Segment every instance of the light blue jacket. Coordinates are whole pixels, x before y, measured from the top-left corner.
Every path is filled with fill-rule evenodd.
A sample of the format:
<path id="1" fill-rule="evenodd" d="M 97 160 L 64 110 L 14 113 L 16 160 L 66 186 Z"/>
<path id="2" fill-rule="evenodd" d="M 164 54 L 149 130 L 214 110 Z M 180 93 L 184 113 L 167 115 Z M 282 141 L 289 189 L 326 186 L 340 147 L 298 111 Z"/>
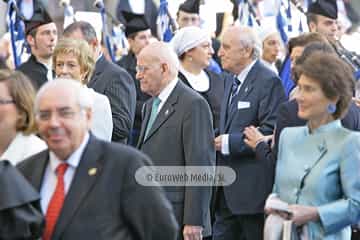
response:
<path id="1" fill-rule="evenodd" d="M 279 149 L 274 188 L 274 192 L 277 193 L 280 199 L 291 204 L 296 204 L 312 206 L 317 206 L 320 217 L 320 221 L 308 223 L 309 239 L 314 240 L 351 240 L 351 234 L 350 225 L 356 223 L 360 218 L 360 133 L 352 132 L 342 127 L 340 121 L 336 120 L 320 127 L 310 134 L 307 126 L 287 128 L 282 131 L 279 144 Z"/>

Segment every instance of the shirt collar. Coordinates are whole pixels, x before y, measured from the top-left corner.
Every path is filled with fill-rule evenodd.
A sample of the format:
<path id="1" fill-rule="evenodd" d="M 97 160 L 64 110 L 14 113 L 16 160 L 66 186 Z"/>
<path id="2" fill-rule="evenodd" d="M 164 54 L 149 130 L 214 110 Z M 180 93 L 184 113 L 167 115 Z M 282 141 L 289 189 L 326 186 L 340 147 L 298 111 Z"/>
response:
<path id="1" fill-rule="evenodd" d="M 250 64 L 245 67 L 240 73 L 240 74 L 237 75 L 238 80 L 242 83 L 243 83 L 247 76 L 250 71 L 256 62 L 258 60 L 253 60 Z"/>
<path id="2" fill-rule="evenodd" d="M 174 79 L 162 90 L 158 96 L 158 97 L 161 101 L 161 103 L 164 103 L 167 99 L 175 87 L 178 81 L 178 79 L 176 78 Z"/>
<path id="3" fill-rule="evenodd" d="M 51 170 L 55 172 L 56 168 L 62 163 L 65 162 L 71 167 L 76 169 L 78 166 L 81 159 L 81 157 L 89 140 L 90 137 L 88 131 L 85 135 L 83 140 L 81 144 L 76 151 L 75 151 L 71 154 L 69 158 L 64 161 L 62 161 L 51 151 L 50 150 L 49 157 L 49 163 Z"/>

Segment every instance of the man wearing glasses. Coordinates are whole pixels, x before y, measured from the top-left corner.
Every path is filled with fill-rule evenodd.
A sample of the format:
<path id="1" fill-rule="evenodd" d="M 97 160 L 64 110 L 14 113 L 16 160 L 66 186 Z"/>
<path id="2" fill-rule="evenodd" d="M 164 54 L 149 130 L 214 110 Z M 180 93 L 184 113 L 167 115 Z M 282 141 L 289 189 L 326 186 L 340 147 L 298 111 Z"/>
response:
<path id="1" fill-rule="evenodd" d="M 18 168 L 33 186 L 40 191 L 41 199 L 41 208 L 46 217 L 46 224 L 42 239 L 46 240 L 67 239 L 156 239 L 176 240 L 177 224 L 169 203 L 159 187 L 145 187 L 135 182 L 135 171 L 149 161 L 144 155 L 124 145 L 105 142 L 98 139 L 89 132 L 92 114 L 91 107 L 91 98 L 79 82 L 63 79 L 57 79 L 44 85 L 38 92 L 35 103 L 36 120 L 40 134 L 48 146 L 47 150 L 31 157 L 20 164 Z"/>

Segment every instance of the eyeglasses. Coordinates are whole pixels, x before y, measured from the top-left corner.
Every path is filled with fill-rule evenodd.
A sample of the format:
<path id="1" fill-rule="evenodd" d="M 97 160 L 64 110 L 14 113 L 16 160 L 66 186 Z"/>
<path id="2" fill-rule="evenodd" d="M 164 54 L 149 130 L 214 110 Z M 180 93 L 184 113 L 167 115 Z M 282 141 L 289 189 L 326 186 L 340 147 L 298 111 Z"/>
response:
<path id="1" fill-rule="evenodd" d="M 16 102 L 13 100 L 8 100 L 0 99 L 0 105 L 14 104 Z"/>
<path id="2" fill-rule="evenodd" d="M 148 70 L 155 65 L 149 66 L 145 66 L 137 65 L 136 68 L 135 67 L 137 73 L 143 73 Z M 160 64 L 159 66 L 161 66 Z"/>
<path id="3" fill-rule="evenodd" d="M 61 108 L 54 111 L 59 119 L 73 119 L 78 112 L 66 107 L 67 108 Z M 43 110 L 45 111 L 40 111 L 37 113 L 36 114 L 37 119 L 41 121 L 48 121 L 51 119 L 53 111 Z M 80 112 L 82 112 L 83 109 L 82 108 Z"/>

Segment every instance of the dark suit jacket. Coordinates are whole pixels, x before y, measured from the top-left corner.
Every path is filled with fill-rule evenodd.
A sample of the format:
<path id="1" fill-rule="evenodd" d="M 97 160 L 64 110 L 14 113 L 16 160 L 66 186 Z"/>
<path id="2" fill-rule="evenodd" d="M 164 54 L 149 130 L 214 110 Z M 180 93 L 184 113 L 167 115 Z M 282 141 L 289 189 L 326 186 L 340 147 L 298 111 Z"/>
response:
<path id="1" fill-rule="evenodd" d="M 157 37 L 157 28 L 156 21 L 158 13 L 158 10 L 153 0 L 145 0 L 145 18 L 150 26 L 151 31 L 153 36 Z M 121 12 L 122 11 L 132 12 L 130 5 L 128 0 L 119 0 L 118 3 L 116 11 L 116 16 L 121 23 L 125 24 L 126 22 Z"/>
<path id="2" fill-rule="evenodd" d="M 34 55 L 31 55 L 29 59 L 18 67 L 17 70 L 18 70 L 25 74 L 31 81 L 35 89 L 38 90 L 42 85 L 48 81 L 47 78 L 47 74 L 48 70 L 45 65 L 44 65 L 37 61 Z"/>
<path id="3" fill-rule="evenodd" d="M 266 161 L 256 161 L 254 151 L 243 142 L 244 136 L 243 132 L 246 127 L 252 125 L 258 127 L 261 132 L 266 135 L 272 133 L 274 128 L 277 109 L 280 103 L 286 100 L 284 91 L 279 78 L 259 61 L 257 61 L 249 72 L 238 93 L 233 99 L 231 105 L 228 104 L 233 80 L 233 78 L 227 79 L 225 90 L 224 98 L 222 103 L 220 119 L 220 134 L 229 134 L 229 145 L 230 155 L 222 155 L 218 160 L 218 165 L 228 166 L 234 169 L 237 175 L 235 182 L 229 186 L 223 187 L 226 201 L 229 208 L 234 214 L 254 214 L 263 212 L 265 200 L 272 189 L 272 183 L 270 179 L 274 170 L 269 165 Z"/>
<path id="4" fill-rule="evenodd" d="M 96 91 L 107 96 L 110 102 L 113 119 L 113 128 L 112 141 L 114 141 L 126 143 L 133 125 L 135 113 L 136 99 L 136 92 L 133 80 L 129 74 L 122 68 L 113 63 L 106 60 L 104 56 L 101 56 L 101 58 L 97 60 L 94 72 L 88 84 L 88 87 L 92 88 Z"/>
<path id="5" fill-rule="evenodd" d="M 206 74 L 208 75 L 210 84 L 209 89 L 208 91 L 204 92 L 198 92 L 199 94 L 203 96 L 208 103 L 211 109 L 213 117 L 214 124 L 214 128 L 215 132 L 218 132 L 219 125 L 220 119 L 220 111 L 221 103 L 223 98 L 225 85 L 225 81 L 217 74 L 213 72 L 206 69 L 205 70 Z M 179 72 L 178 76 L 185 84 L 191 88 L 190 84 L 184 75 L 180 72 Z"/>
<path id="6" fill-rule="evenodd" d="M 135 180 L 135 171 L 149 161 L 145 156 L 132 148 L 123 145 L 101 141 L 91 136 L 82 156 L 65 199 L 64 204 L 53 234 L 52 240 L 67 239 L 67 240 L 92 239 L 96 240 L 103 239 L 135 239 L 160 239 L 167 240 L 176 238 L 177 225 L 171 207 L 160 188 L 139 185 Z M 18 168 L 33 186 L 40 191 L 44 174 L 49 158 L 49 151 L 46 150 L 29 158 L 19 164 Z M 89 169 L 97 168 L 95 175 L 89 174 Z"/>
<path id="7" fill-rule="evenodd" d="M 155 166 L 214 166 L 215 162 L 215 153 L 213 141 L 214 135 L 212 125 L 212 120 L 210 108 L 206 101 L 197 93 L 185 85 L 179 80 L 176 86 L 163 106 L 157 116 L 148 135 L 144 140 L 145 129 L 150 116 L 152 103 L 153 99 L 150 99 L 145 106 L 144 120 L 142 126 L 139 141 L 138 148 L 150 157 Z M 210 223 L 210 211 L 211 187 L 190 187 L 180 186 L 178 187 L 164 187 L 167 196 L 174 208 L 177 219 L 180 225 L 195 225 L 205 227 L 204 236 L 209 235 L 211 230 Z"/>
<path id="8" fill-rule="evenodd" d="M 276 122 L 276 128 L 274 134 L 274 147 L 272 148 L 266 143 L 259 143 L 256 148 L 257 159 L 266 159 L 271 162 L 275 165 L 277 157 L 279 139 L 282 131 L 285 127 L 290 127 L 303 126 L 306 124 L 306 120 L 299 118 L 297 114 L 298 110 L 298 105 L 295 99 L 287 102 L 282 103 L 279 107 L 278 114 Z M 351 102 L 349 109 L 347 113 L 341 121 L 342 125 L 349 130 L 360 131 L 360 108 L 353 102 Z"/>
<path id="9" fill-rule="evenodd" d="M 142 109 L 144 104 L 150 97 L 151 96 L 141 91 L 140 85 L 140 81 L 136 79 L 136 69 L 137 61 L 135 56 L 132 52 L 128 52 L 130 53 L 122 58 L 116 63 L 123 68 L 131 75 L 135 85 L 136 89 L 136 107 L 134 125 L 134 129 L 140 130 L 141 126 L 142 118 Z"/>

